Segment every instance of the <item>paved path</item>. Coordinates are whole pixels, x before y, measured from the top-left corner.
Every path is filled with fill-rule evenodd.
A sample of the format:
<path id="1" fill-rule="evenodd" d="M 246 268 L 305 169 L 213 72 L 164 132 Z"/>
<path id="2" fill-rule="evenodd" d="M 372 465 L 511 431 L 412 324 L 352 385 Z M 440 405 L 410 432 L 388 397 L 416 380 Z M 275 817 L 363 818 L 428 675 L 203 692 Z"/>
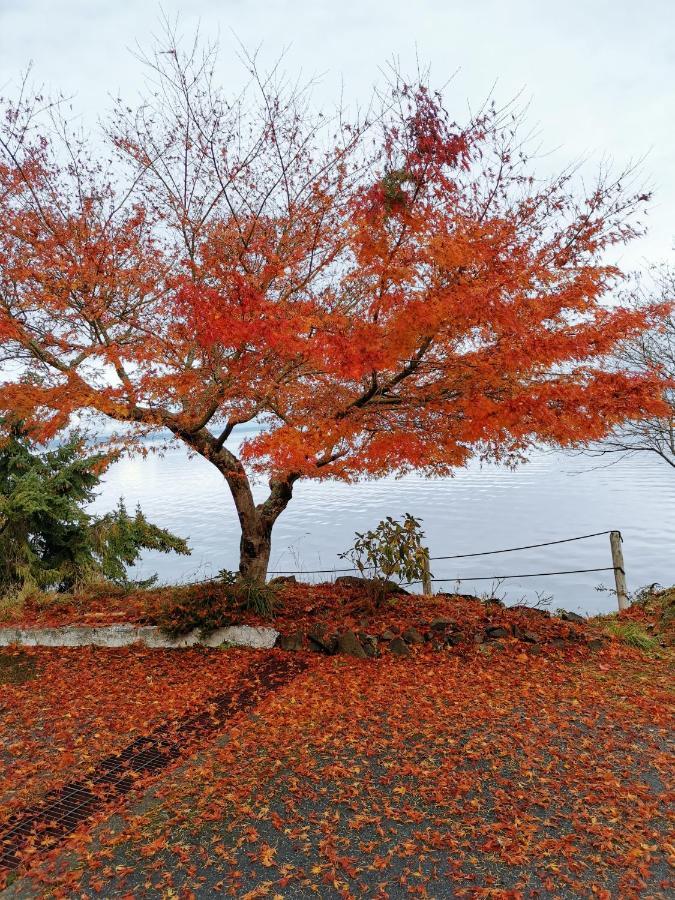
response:
<path id="1" fill-rule="evenodd" d="M 96 830 L 82 881 L 70 896 L 155 898 L 219 896 L 292 898 L 525 897 L 663 898 L 673 895 L 663 840 L 669 822 L 670 737 L 656 699 L 649 701 L 640 664 L 613 672 L 596 658 L 576 664 L 541 658 L 518 667 L 503 654 L 491 660 L 442 656 L 388 663 L 355 662 L 337 658 L 319 660 L 291 681 L 286 679 L 237 719 L 236 731 L 210 732 L 206 744 L 177 772 Z M 6 891 L 3 900 L 44 896 L 36 883 L 22 878 Z M 595 703 L 595 696 L 607 698 L 602 709 Z"/>

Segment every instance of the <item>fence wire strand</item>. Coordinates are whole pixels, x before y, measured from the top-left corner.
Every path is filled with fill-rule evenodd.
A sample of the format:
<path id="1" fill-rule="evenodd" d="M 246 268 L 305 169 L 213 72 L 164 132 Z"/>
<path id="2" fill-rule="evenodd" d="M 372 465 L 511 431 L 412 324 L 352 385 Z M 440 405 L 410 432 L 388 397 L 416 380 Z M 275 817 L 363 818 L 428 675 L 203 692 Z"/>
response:
<path id="1" fill-rule="evenodd" d="M 584 569 L 532 573 L 505 575 L 479 576 L 469 576 L 442 578 L 431 578 L 430 582 L 452 582 L 475 581 L 500 581 L 508 579 L 537 577 L 561 575 L 614 571 L 614 567 L 604 567 Z M 416 581 L 406 583 L 406 586 L 415 584 L 422 583 L 421 579 Z"/>
<path id="2" fill-rule="evenodd" d="M 584 569 L 531 573 L 482 576 L 468 576 L 441 578 L 434 577 L 430 579 L 432 583 L 475 581 L 500 581 L 510 579 L 520 579 L 525 578 L 616 571 L 618 567 L 610 566 Z M 430 557 L 430 561 L 442 561 L 446 560 L 470 558 L 514 552 L 568 543 L 611 534 L 613 530 L 607 530 L 573 537 L 502 549 L 469 553 Z M 351 568 L 335 568 L 316 570 L 270 570 L 268 575 L 333 575 L 363 571 L 353 567 Z M 186 582 L 185 586 L 195 585 L 217 581 L 218 575 L 191 582 Z M 422 583 L 421 579 L 413 582 L 407 582 L 406 586 Z M 372 569 L 376 566 L 367 566 L 363 569 Z"/>
<path id="3" fill-rule="evenodd" d="M 611 534 L 611 530 L 599 532 L 570 538 L 556 540 L 510 548 L 479 552 L 435 557 L 429 559 L 435 560 L 447 560 L 474 557 L 506 553 L 555 545 Z"/>
<path id="4" fill-rule="evenodd" d="M 574 537 L 509 548 L 470 553 L 430 557 L 430 561 L 438 561 L 467 558 L 473 558 L 483 556 L 514 552 L 573 542 L 610 534 L 612 530 L 607 530 Z M 361 571 L 353 566 L 352 568 L 336 568 L 317 570 L 270 570 L 269 575 L 307 575 L 330 574 L 341 574 Z M 481 576 L 480 579 L 463 578 L 460 580 L 489 580 L 489 576 Z M 495 578 L 529 577 L 531 576 L 495 576 Z M 451 581 L 460 579 L 447 578 L 449 579 L 433 579 L 431 580 Z M 568 573 L 541 573 L 544 574 L 571 574 L 575 572 Z M 574 570 L 577 571 L 602 571 L 602 568 L 597 570 Z M 365 566 L 364 569 L 372 569 L 376 566 Z"/>

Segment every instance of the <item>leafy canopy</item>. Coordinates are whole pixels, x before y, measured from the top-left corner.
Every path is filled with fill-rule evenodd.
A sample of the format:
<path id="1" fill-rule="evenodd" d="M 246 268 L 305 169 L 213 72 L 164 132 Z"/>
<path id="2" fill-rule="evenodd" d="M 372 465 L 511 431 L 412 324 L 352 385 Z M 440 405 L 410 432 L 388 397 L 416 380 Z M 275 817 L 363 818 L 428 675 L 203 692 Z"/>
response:
<path id="1" fill-rule="evenodd" d="M 290 497 L 289 486 L 299 477 L 352 479 L 414 469 L 444 475 L 476 455 L 517 459 L 535 442 L 569 445 L 604 436 L 618 422 L 663 413 L 660 373 L 606 365 L 616 345 L 659 321 L 665 310 L 654 303 L 638 310 L 609 301 L 622 273 L 611 261 L 611 250 L 641 234 L 640 212 L 648 197 L 603 172 L 589 190 L 569 170 L 548 180 L 537 177 L 512 109 L 487 106 L 463 124 L 452 120 L 441 96 L 422 80 L 409 84 L 395 74 L 366 118 L 314 114 L 308 93 L 249 60 L 250 91 L 228 98 L 214 80 L 214 51 L 182 50 L 171 33 L 146 58 L 153 85 L 137 106 L 116 105 L 103 136 L 105 147 L 78 134 L 41 98 L 7 102 L 0 137 L 0 356 L 17 374 L 3 386 L 2 406 L 13 407 L 46 437 L 65 426 L 74 411 L 91 410 L 142 429 L 164 428 L 217 465 L 229 482 L 242 522 L 252 519 L 254 506 L 245 478 L 252 469 L 271 478 L 270 504 L 258 511 L 271 522 Z M 256 419 L 264 431 L 244 442 L 241 460 L 227 443 L 238 425 Z"/>

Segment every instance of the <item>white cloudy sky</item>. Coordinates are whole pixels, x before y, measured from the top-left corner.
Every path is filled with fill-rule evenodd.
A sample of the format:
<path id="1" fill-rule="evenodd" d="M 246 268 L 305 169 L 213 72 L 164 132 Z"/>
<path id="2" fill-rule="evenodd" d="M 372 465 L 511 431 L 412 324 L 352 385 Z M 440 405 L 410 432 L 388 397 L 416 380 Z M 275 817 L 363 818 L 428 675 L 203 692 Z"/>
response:
<path id="1" fill-rule="evenodd" d="M 288 46 L 287 69 L 323 75 L 321 91 L 334 98 L 343 78 L 347 99 L 366 99 L 383 63 L 396 54 L 405 70 L 412 71 L 416 54 L 431 65 L 433 79 L 442 82 L 458 71 L 449 89 L 449 105 L 460 119 L 467 103 L 477 106 L 496 82 L 496 98 L 505 102 L 521 91 L 530 101 L 530 121 L 538 127 L 544 145 L 553 151 L 540 166 L 560 166 L 581 156 L 596 165 L 609 155 L 619 167 L 644 156 L 643 175 L 654 193 L 649 236 L 627 254 L 623 263 L 635 265 L 672 259 L 675 236 L 675 10 L 673 0 L 557 0 L 302 0 L 164 0 L 162 7 L 170 17 L 180 12 L 182 30 L 188 33 L 199 23 L 204 36 L 222 38 L 222 79 L 236 87 L 241 80 L 233 31 L 249 49 L 262 45 L 270 60 Z M 31 60 L 37 81 L 76 95 L 84 116 L 93 122 L 112 92 L 132 97 L 142 75 L 129 50 L 137 40 L 145 44 L 158 29 L 160 4 L 143 0 L 0 0 L 0 93 L 4 93 Z"/>

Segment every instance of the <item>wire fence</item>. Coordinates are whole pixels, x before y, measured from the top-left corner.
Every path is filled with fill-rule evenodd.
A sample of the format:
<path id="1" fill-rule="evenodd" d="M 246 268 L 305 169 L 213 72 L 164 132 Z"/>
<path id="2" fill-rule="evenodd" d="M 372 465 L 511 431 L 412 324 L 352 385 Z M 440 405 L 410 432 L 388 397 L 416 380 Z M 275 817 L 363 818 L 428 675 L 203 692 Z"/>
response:
<path id="1" fill-rule="evenodd" d="M 611 529 L 584 535 L 514 547 L 467 553 L 429 557 L 430 562 L 470 558 L 515 552 L 580 541 L 610 534 Z M 540 577 L 551 575 L 558 575 L 575 574 L 615 570 L 611 567 L 571 570 L 551 572 L 484 576 L 463 576 L 459 578 L 432 578 L 431 581 L 442 582 L 464 580 L 502 580 L 512 578 Z M 347 568 L 337 568 L 310 570 L 270 570 L 269 574 L 277 576 L 290 575 L 313 575 L 326 574 L 330 575 L 351 573 L 377 568 L 373 566 L 365 566 L 361 569 L 355 567 Z M 422 580 L 408 583 L 409 584 L 421 583 Z"/>
<path id="2" fill-rule="evenodd" d="M 468 576 L 441 578 L 432 577 L 428 580 L 432 583 L 439 582 L 484 581 L 501 581 L 509 579 L 516 579 L 562 575 L 614 571 L 614 566 L 605 567 L 555 571 L 519 574 L 499 574 L 487 576 Z M 421 579 L 406 583 L 406 586 L 415 584 L 422 583 Z"/>
<path id="3" fill-rule="evenodd" d="M 473 558 L 503 554 L 565 544 L 609 535 L 612 555 L 612 565 L 584 568 L 535 572 L 494 574 L 490 575 L 466 575 L 446 577 L 431 577 L 428 568 L 426 578 L 405 583 L 405 587 L 421 583 L 424 593 L 432 593 L 432 583 L 453 583 L 458 585 L 467 581 L 484 581 L 499 582 L 511 579 L 523 579 L 609 572 L 614 574 L 619 609 L 625 609 L 629 603 L 621 546 L 622 536 L 618 530 L 606 530 L 597 532 L 512 547 L 466 553 L 428 557 L 430 562 Z M 310 576 L 323 575 L 334 576 L 352 573 L 359 573 L 378 568 L 372 565 L 363 567 L 281 570 L 271 570 L 267 573 L 272 576 Z M 185 586 L 204 584 L 218 580 L 221 576 L 217 575 L 189 582 L 183 582 Z"/>

